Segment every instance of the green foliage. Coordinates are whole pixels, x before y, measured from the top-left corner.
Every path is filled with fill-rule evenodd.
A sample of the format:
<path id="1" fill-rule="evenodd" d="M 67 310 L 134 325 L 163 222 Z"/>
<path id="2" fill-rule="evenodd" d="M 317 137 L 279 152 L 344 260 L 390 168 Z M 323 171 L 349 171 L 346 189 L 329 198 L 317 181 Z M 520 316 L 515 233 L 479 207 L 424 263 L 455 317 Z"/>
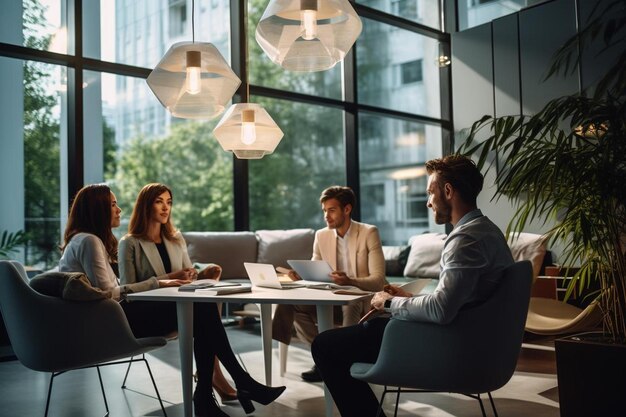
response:
<path id="1" fill-rule="evenodd" d="M 466 155 L 479 154 L 478 167 L 489 169 L 493 164 L 488 161 L 493 152 L 505 158 L 496 180 L 496 198 L 507 196 L 518 203 L 506 233 L 522 231 L 530 221 L 537 220 L 555 225 L 545 234 L 552 242 L 559 241 L 565 244 L 563 264 L 581 263 L 581 269 L 574 277 L 568 291 L 585 288 L 593 281 L 599 282 L 605 329 L 611 335 L 620 340 L 626 340 L 626 143 L 626 88 L 623 72 L 615 72 L 611 66 L 598 83 L 593 98 L 584 93 L 553 99 L 534 116 L 484 117 L 473 125 L 468 138 L 458 152 Z M 610 18 L 602 21 L 610 26 L 580 33 L 590 36 L 601 34 L 606 43 L 620 48 L 617 62 L 625 62 L 624 39 L 620 33 L 624 30 L 624 14 L 621 13 L 622 24 L 618 29 Z M 556 53 L 556 61 L 551 70 L 552 76 L 568 69 L 578 43 L 570 41 Z M 603 86 L 601 95 L 598 86 Z"/>
<path id="2" fill-rule="evenodd" d="M 174 200 L 173 220 L 177 228 L 185 231 L 200 230 L 232 230 L 233 226 L 232 159 L 230 154 L 223 151 L 212 135 L 213 124 L 197 122 L 174 124 L 169 135 L 163 138 L 149 139 L 138 137 L 132 140 L 122 150 L 113 187 L 125 217 L 129 218 L 138 192 L 146 184 L 156 182 L 167 184 L 173 190 Z"/>
<path id="3" fill-rule="evenodd" d="M 26 157 L 24 162 L 26 231 L 28 236 L 26 251 L 26 264 L 41 265 L 47 269 L 59 260 L 58 242 L 60 234 L 60 139 L 59 135 L 60 127 L 58 120 L 53 114 L 53 110 L 58 104 L 57 97 L 47 94 L 46 88 L 51 82 L 51 69 L 48 65 L 30 61 L 25 61 L 24 67 L 24 153 Z M 49 46 L 50 37 L 40 35 L 45 25 L 44 10 L 36 0 L 27 0 L 24 9 L 24 23 L 25 45 L 32 48 L 45 49 Z"/>
<path id="4" fill-rule="evenodd" d="M 0 259 L 7 259 L 10 253 L 17 251 L 18 246 L 25 244 L 27 240 L 25 235 L 23 231 L 19 231 L 14 233 L 10 233 L 5 230 L 2 234 L 0 238 Z"/>

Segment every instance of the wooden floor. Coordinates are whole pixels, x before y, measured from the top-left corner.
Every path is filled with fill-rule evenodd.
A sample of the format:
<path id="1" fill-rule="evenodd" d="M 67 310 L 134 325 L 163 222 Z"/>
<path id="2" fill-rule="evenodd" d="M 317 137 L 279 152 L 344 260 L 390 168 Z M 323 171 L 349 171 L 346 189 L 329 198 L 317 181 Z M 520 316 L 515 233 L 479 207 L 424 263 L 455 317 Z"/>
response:
<path id="1" fill-rule="evenodd" d="M 531 341 L 522 352 L 515 375 L 505 387 L 493 393 L 499 415 L 509 417 L 559 417 L 554 353 L 549 342 Z M 313 361 L 305 345 L 297 343 L 290 347 L 287 374 L 281 378 L 278 374 L 278 349 L 274 349 L 273 385 L 287 385 L 287 391 L 274 403 L 265 407 L 258 404 L 254 416 L 309 417 L 324 415 L 323 385 L 303 382 L 298 375 L 311 367 Z M 49 375 L 29 370 L 16 361 L 0 362 L 0 416 L 43 416 Z M 162 416 L 161 411 L 145 367 L 139 364 L 133 366 L 126 391 L 119 388 L 125 372 L 125 366 L 112 366 L 101 368 L 111 417 L 144 416 Z M 49 416 L 76 417 L 104 416 L 104 406 L 95 368 L 70 372 L 55 379 Z M 447 417 L 481 416 L 480 407 L 476 401 L 462 396 L 447 394 L 403 394 L 400 401 L 399 416 Z M 162 396 L 166 402 L 167 415 L 171 417 L 183 416 L 177 341 L 173 341 L 163 348 L 148 355 L 150 363 Z M 260 332 L 258 323 L 243 327 L 233 326 L 226 327 L 231 343 L 250 373 L 261 381 L 263 373 Z M 223 410 L 231 416 L 245 416 L 237 402 L 224 405 Z M 384 407 L 388 416 L 393 415 L 393 399 L 389 395 Z"/>

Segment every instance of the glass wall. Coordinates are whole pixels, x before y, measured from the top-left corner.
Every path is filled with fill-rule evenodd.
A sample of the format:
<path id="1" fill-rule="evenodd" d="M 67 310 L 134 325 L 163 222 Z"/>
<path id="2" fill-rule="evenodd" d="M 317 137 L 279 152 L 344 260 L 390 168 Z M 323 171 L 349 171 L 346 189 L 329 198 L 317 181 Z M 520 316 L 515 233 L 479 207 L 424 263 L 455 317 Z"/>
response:
<path id="1" fill-rule="evenodd" d="M 440 0 L 358 0 L 358 2 L 368 6 L 399 17 L 437 29 L 441 29 L 441 23 Z"/>
<path id="2" fill-rule="evenodd" d="M 529 5 L 535 4 L 546 0 L 456 0 L 458 9 L 459 30 L 463 30 L 477 26 L 491 21 L 500 17 L 514 13 Z"/>
<path id="3" fill-rule="evenodd" d="M 284 139 L 272 156 L 249 162 L 250 206 L 250 222 L 252 230 L 311 227 L 318 228 L 324 225 L 319 202 L 319 195 L 323 189 L 336 184 L 346 184 L 345 153 L 343 138 L 343 111 L 333 108 L 279 100 L 258 98 L 253 96 L 252 101 L 261 104 L 270 114 L 280 118 L 280 125 L 285 135 Z"/>
<path id="4" fill-rule="evenodd" d="M 427 175 L 423 164 L 428 160 L 442 155 L 442 129 L 438 126 L 362 112 L 359 120 L 360 134 L 359 149 L 361 172 L 360 178 L 361 192 L 361 213 L 364 221 L 378 226 L 384 244 L 393 245 L 406 244 L 410 236 L 427 231 L 438 231 L 443 229 L 432 224 L 426 205 L 427 200 L 426 191 Z"/>
<path id="5" fill-rule="evenodd" d="M 26 230 L 29 242 L 12 254 L 27 264 L 46 269 L 56 265 L 70 201 L 80 185 L 105 181 L 112 186 L 123 210 L 123 224 L 115 233 L 123 236 L 137 192 L 145 183 L 157 181 L 169 184 L 174 190 L 174 221 L 181 230 L 250 230 L 324 226 L 317 196 L 325 187 L 336 184 L 353 186 L 360 200 L 360 220 L 378 225 L 385 244 L 404 244 L 410 234 L 432 229 L 425 208 L 423 161 L 441 154 L 444 121 L 439 92 L 447 84 L 435 63 L 443 36 L 439 31 L 441 18 L 438 0 L 388 1 L 360 1 L 352 4 L 362 17 L 363 31 L 347 61 L 327 71 L 303 74 L 286 71 L 269 61 L 257 44 L 253 32 L 269 0 L 248 0 L 247 28 L 246 36 L 234 36 L 230 27 L 241 4 L 224 0 L 195 0 L 195 41 L 214 43 L 228 62 L 248 70 L 241 87 L 253 93 L 250 100 L 263 105 L 285 134 L 275 153 L 257 161 L 233 163 L 232 154 L 223 152 L 211 132 L 218 120 L 194 121 L 175 118 L 160 104 L 144 80 L 173 43 L 192 40 L 192 0 L 117 0 L 113 1 L 57 0 L 6 0 L 0 18 L 0 118 L 4 136 L 0 144 L 0 190 L 12 199 L 0 202 L 0 232 Z M 246 48 L 249 54 L 244 60 L 239 52 Z M 72 16 L 75 9 L 82 10 L 82 16 Z"/>
<path id="6" fill-rule="evenodd" d="M 441 116 L 439 68 L 436 63 L 438 55 L 438 41 L 434 39 L 368 19 L 363 19 L 363 31 L 357 43 L 357 80 L 359 101 L 364 104 L 410 113 L 436 117 Z"/>

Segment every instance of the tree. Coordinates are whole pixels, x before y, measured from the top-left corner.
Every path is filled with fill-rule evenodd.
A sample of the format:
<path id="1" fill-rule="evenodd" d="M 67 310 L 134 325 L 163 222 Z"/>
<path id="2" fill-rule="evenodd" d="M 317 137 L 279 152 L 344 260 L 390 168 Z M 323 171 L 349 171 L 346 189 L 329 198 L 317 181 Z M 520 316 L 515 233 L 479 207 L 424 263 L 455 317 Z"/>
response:
<path id="1" fill-rule="evenodd" d="M 24 147 L 25 159 L 24 163 L 25 185 L 25 211 L 27 240 L 25 260 L 27 264 L 40 264 L 47 268 L 58 262 L 59 257 L 58 244 L 60 233 L 60 184 L 59 180 L 60 164 L 59 123 L 54 116 L 52 111 L 58 104 L 56 96 L 46 94 L 46 86 L 50 83 L 51 69 L 44 64 L 26 61 L 24 65 Z M 26 48 L 47 49 L 51 41 L 50 36 L 39 35 L 45 23 L 44 10 L 37 0 L 25 0 L 23 28 Z"/>
<path id="2" fill-rule="evenodd" d="M 166 184 L 172 189 L 174 202 L 173 219 L 175 226 L 185 231 L 202 230 L 233 230 L 232 162 L 230 154 L 224 152 L 212 135 L 213 124 L 204 122 L 174 123 L 170 134 L 162 138 L 150 139 L 140 136 L 133 139 L 122 150 L 113 187 L 121 208 L 129 217 L 139 190 L 148 183 L 157 182 Z"/>

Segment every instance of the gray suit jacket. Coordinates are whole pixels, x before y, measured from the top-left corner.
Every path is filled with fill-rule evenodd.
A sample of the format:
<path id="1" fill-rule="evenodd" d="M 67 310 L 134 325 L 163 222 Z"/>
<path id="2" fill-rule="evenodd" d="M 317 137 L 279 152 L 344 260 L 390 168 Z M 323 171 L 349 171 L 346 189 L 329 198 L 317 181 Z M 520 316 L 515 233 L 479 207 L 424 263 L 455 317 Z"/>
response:
<path id="1" fill-rule="evenodd" d="M 167 274 L 157 248 L 153 242 L 126 235 L 119 241 L 119 265 L 120 279 L 123 285 L 153 279 L 158 284 L 156 280 L 163 279 L 167 279 Z M 180 232 L 176 233 L 177 242 L 162 238 L 170 259 L 172 272 L 181 270 L 192 266 L 187 250 L 186 244 Z"/>
<path id="2" fill-rule="evenodd" d="M 362 223 L 351 220 L 348 247 L 351 267 L 355 274 L 358 285 L 361 289 L 371 291 L 381 291 L 386 282 L 385 277 L 385 262 L 380 238 L 376 226 Z M 329 263 L 333 270 L 337 270 L 337 241 L 335 229 L 324 228 L 317 231 L 315 236 L 312 260 L 324 260 Z"/>

